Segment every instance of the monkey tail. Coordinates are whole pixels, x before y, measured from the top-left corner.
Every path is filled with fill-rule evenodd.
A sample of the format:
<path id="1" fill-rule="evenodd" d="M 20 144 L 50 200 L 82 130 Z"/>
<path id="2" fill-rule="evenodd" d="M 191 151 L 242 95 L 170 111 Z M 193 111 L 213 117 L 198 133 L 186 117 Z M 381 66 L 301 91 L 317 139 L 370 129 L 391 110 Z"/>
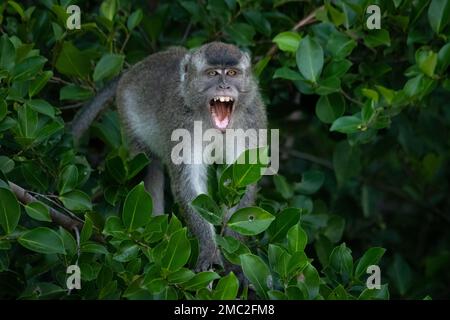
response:
<path id="1" fill-rule="evenodd" d="M 99 113 L 106 109 L 115 96 L 117 86 L 120 79 L 121 75 L 117 76 L 109 82 L 99 91 L 95 97 L 82 107 L 82 108 L 75 116 L 73 120 L 71 125 L 71 129 L 75 143 L 78 144 L 79 140 L 88 129 Z"/>

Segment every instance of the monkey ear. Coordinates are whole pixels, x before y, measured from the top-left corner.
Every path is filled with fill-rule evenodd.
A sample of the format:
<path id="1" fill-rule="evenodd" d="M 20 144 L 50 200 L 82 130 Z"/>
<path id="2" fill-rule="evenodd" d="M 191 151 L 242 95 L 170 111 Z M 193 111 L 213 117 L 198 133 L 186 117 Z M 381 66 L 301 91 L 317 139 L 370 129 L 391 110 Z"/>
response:
<path id="1" fill-rule="evenodd" d="M 242 63 L 244 67 L 244 69 L 252 67 L 251 66 L 251 56 L 249 52 L 245 52 L 245 51 L 243 52 Z"/>
<path id="2" fill-rule="evenodd" d="M 180 73 L 181 81 L 182 83 L 185 79 L 186 75 L 189 70 L 188 70 L 191 58 L 191 54 L 189 53 L 187 53 L 183 58 L 181 61 L 180 66 Z"/>

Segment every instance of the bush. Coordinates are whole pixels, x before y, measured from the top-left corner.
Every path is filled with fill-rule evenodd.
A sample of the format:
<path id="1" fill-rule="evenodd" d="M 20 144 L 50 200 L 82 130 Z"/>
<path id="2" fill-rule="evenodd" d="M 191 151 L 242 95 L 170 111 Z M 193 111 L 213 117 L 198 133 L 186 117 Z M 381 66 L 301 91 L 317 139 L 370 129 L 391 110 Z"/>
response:
<path id="1" fill-rule="evenodd" d="M 368 299 L 449 297 L 447 269 L 450 265 L 448 175 L 450 112 L 448 106 L 450 86 L 447 69 L 450 62 L 449 30 L 450 2 L 446 0 L 416 1 L 366 1 L 342 0 L 319 2 L 210 0 L 164 2 L 113 0 L 95 1 L 45 0 L 16 2 L 7 1 L 0 5 L 0 297 L 26 299 L 215 299 L 256 298 L 269 299 Z M 198 251 L 197 242 L 178 218 L 176 203 L 169 215 L 151 217 L 152 200 L 141 183 L 144 167 L 152 160 L 141 154 L 131 157 L 114 109 L 104 112 L 76 145 L 69 125 L 81 106 L 124 69 L 150 54 L 176 44 L 191 48 L 212 40 L 229 41 L 251 52 L 267 107 L 271 128 L 281 128 L 281 166 L 279 175 L 260 178 L 259 167 L 221 166 L 212 171 L 209 194 L 197 197 L 192 204 L 199 214 L 222 230 L 224 212 L 238 202 L 246 185 L 261 179 L 257 205 L 237 211 L 227 225 L 235 231 L 250 237 L 245 243 L 221 234 L 216 239 L 227 262 L 241 266 L 250 286 L 239 282 L 236 274 L 219 270 L 197 273 L 193 271 Z M 81 30 L 67 30 L 67 5 L 74 3 L 81 8 Z M 381 30 L 368 30 L 366 7 L 376 3 L 381 9 Z M 381 266 L 382 285 L 380 290 L 366 288 L 367 266 Z M 67 267 L 77 264 L 81 270 L 81 290 L 67 290 Z"/>

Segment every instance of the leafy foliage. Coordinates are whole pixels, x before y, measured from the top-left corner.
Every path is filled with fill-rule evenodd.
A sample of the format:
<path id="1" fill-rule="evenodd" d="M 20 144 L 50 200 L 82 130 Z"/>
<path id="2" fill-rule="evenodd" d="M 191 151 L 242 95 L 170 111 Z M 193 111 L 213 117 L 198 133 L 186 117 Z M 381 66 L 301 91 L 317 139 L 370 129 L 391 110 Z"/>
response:
<path id="1" fill-rule="evenodd" d="M 448 107 L 450 84 L 448 69 L 450 62 L 449 26 L 450 2 L 446 0 L 416 1 L 367 1 L 339 0 L 322 2 L 217 0 L 205 1 L 168 1 L 153 7 L 153 1 L 106 0 L 102 1 L 41 0 L 16 2 L 9 0 L 0 4 L 0 298 L 40 299 L 57 298 L 114 299 L 247 299 L 250 291 L 264 299 L 365 299 L 448 297 L 448 269 L 450 262 L 448 175 L 450 113 Z M 281 129 L 281 174 L 261 179 L 259 166 L 235 164 L 219 168 L 212 176 L 209 195 L 199 195 L 191 204 L 198 213 L 218 228 L 217 242 L 226 260 L 241 267 L 251 289 L 243 287 L 235 274 L 221 271 L 193 272 L 199 246 L 179 219 L 175 204 L 170 215 L 151 216 L 152 200 L 141 182 L 144 167 L 152 160 L 141 154 L 131 157 L 114 109 L 102 114 L 78 146 L 74 145 L 69 126 L 78 108 L 116 75 L 149 54 L 175 44 L 192 48 L 211 40 L 229 41 L 251 51 L 272 127 Z M 238 203 L 248 185 L 262 179 L 256 206 L 238 210 L 227 223 L 224 214 Z M 50 207 L 85 223 L 76 234 L 51 222 Z M 75 264 L 81 268 L 82 289 L 68 292 L 66 285 L 66 267 Z M 81 30 L 66 29 L 66 7 L 74 2 L 81 7 Z M 379 291 L 366 288 L 367 266 L 380 264 L 383 283 Z M 381 30 L 366 29 L 366 8 L 371 3 L 381 7 Z M 27 189 L 38 200 L 24 205 L 10 189 L 9 180 Z M 226 227 L 249 237 L 245 243 L 219 232 Z"/>

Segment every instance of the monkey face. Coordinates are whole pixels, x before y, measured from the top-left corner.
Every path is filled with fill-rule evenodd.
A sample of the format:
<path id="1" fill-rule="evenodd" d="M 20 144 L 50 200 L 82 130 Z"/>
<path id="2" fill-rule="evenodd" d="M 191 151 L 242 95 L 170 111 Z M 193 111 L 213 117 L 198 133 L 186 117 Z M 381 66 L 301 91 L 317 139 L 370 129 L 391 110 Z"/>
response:
<path id="1" fill-rule="evenodd" d="M 212 122 L 215 128 L 224 131 L 231 124 L 234 108 L 238 101 L 238 87 L 239 81 L 236 79 L 242 76 L 242 71 L 235 68 L 208 68 L 202 73 L 204 73 L 206 89 L 205 96 L 205 103 L 210 113 Z"/>
<path id="2" fill-rule="evenodd" d="M 251 90 L 254 85 L 251 75 L 250 66 L 250 57 L 235 46 L 218 42 L 212 42 L 200 48 L 192 54 L 187 56 L 184 61 L 182 81 L 184 85 L 184 97 L 186 102 L 195 112 L 199 112 L 204 117 L 206 113 L 212 126 L 224 132 L 228 128 L 233 127 L 233 123 L 239 115 L 240 106 L 248 106 L 250 101 L 254 97 L 248 93 L 256 90 Z"/>

